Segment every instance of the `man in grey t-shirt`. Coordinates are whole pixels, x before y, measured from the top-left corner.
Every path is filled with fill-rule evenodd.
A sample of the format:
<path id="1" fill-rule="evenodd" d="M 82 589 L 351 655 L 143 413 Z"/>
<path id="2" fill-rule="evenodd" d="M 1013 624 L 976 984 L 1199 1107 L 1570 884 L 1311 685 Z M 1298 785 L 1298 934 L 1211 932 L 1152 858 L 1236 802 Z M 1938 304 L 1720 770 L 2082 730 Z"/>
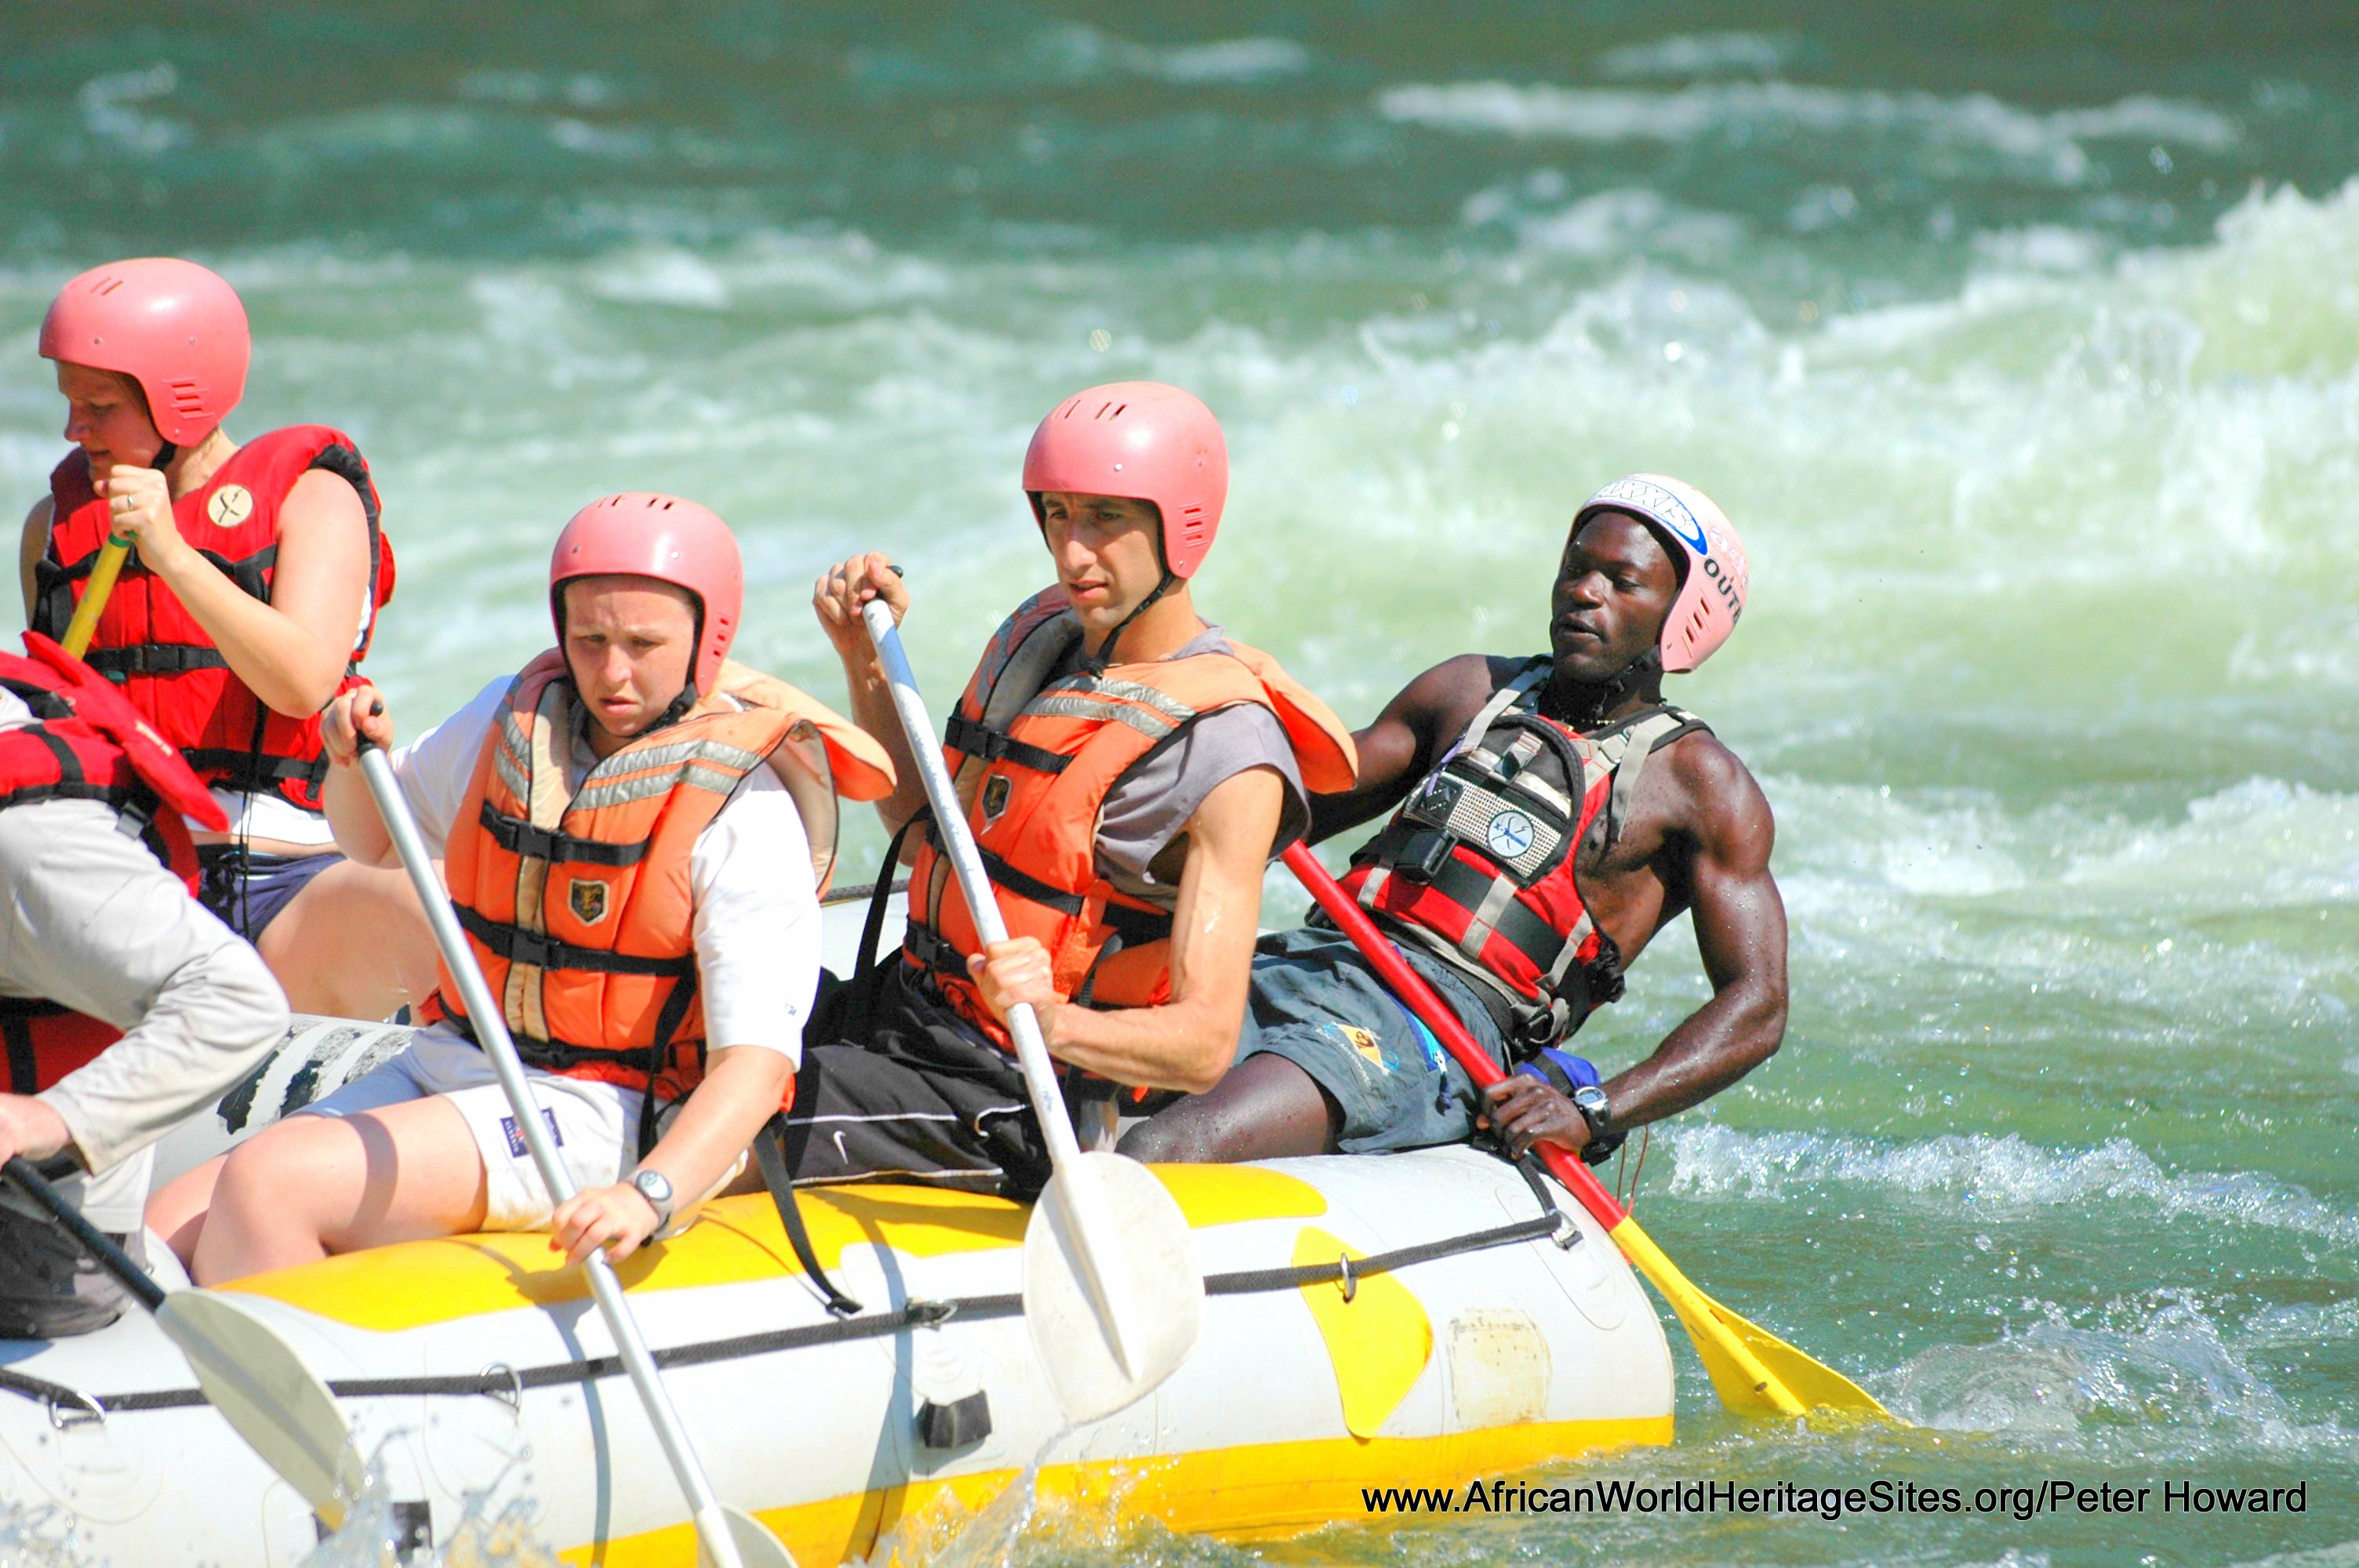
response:
<path id="1" fill-rule="evenodd" d="M 1353 753 L 1340 721 L 1268 659 L 1199 617 L 1188 580 L 1210 546 L 1225 493 L 1226 462 L 1218 426 L 1201 403 L 1179 389 L 1140 383 L 1094 388 L 1061 404 L 1035 433 L 1023 480 L 1059 579 L 1002 622 L 949 724 L 948 748 L 1010 939 L 985 946 L 975 935 L 944 861 L 927 842 L 912 858 L 909 934 L 901 955 L 809 1036 L 786 1141 L 788 1166 L 799 1183 L 875 1176 L 940 1182 L 1027 1196 L 1046 1180 L 1049 1163 L 1003 1026 L 1016 1002 L 1034 1007 L 1050 1054 L 1077 1076 L 1136 1090 L 1201 1090 L 1218 1080 L 1234 1056 L 1267 860 L 1308 825 L 1308 790 L 1349 787 Z M 894 750 L 901 784 L 879 812 L 897 834 L 919 816 L 923 789 L 864 629 L 859 607 L 879 598 L 901 618 L 910 597 L 884 556 L 849 558 L 818 582 L 814 605 L 845 666 L 855 719 Z"/>

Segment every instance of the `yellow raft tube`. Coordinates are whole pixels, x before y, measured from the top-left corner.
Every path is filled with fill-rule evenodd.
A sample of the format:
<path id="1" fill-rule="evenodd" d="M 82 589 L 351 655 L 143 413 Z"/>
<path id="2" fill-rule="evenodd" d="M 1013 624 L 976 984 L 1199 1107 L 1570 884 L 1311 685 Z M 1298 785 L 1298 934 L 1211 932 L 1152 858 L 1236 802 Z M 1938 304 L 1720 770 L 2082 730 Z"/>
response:
<path id="1" fill-rule="evenodd" d="M 1670 1440 L 1673 1376 L 1660 1324 L 1614 1247 L 1576 1206 L 1557 1212 L 1504 1162 L 1460 1149 L 1156 1171 L 1190 1218 L 1211 1287 L 1199 1346 L 1166 1385 L 1125 1411 L 1066 1431 L 1019 1311 L 1024 1208 L 995 1198 L 888 1184 L 804 1189 L 800 1205 L 821 1263 L 863 1310 L 837 1318 L 799 1269 L 767 1196 L 727 1198 L 623 1269 L 642 1323 L 721 1497 L 769 1523 L 806 1568 L 866 1556 L 887 1531 L 950 1499 L 978 1509 L 1036 1462 L 1039 1494 L 1187 1531 L 1265 1539 L 1367 1516 L 1363 1487 L 1465 1485 L 1599 1449 Z M 448 1534 L 475 1493 L 500 1487 L 534 1500 L 533 1531 L 575 1563 L 693 1565 L 697 1555 L 683 1503 L 585 1290 L 539 1235 L 485 1235 L 392 1247 L 244 1281 L 234 1287 L 336 1388 L 404 1522 L 421 1541 Z M 291 1565 L 319 1539 L 305 1505 L 196 1397 L 186 1363 L 143 1313 L 97 1334 L 58 1343 L 0 1343 L 0 1498 L 75 1514 L 94 1561 Z M 328 1087 L 390 1050 L 393 1031 L 310 1020 L 203 1138 L 239 1132 Z"/>

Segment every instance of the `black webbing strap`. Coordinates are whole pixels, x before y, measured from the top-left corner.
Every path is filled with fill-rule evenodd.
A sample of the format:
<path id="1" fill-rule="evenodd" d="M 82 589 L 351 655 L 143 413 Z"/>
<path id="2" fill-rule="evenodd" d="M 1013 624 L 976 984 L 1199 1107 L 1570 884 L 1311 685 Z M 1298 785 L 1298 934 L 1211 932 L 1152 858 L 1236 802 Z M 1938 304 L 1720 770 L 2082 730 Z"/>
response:
<path id="1" fill-rule="evenodd" d="M 955 1318 L 986 1321 L 1022 1314 L 1022 1296 L 1012 1293 L 910 1302 L 896 1310 L 657 1349 L 652 1357 L 659 1368 L 696 1366 L 887 1336 L 908 1328 L 938 1326 Z M 1204 1278 L 1206 1294 L 1223 1296 L 1264 1293 L 1380 1274 L 1451 1257 L 1548 1238 L 1556 1233 L 1562 1218 L 1553 1211 L 1548 1216 L 1369 1256 L 1365 1259 L 1215 1274 Z M 340 1398 L 511 1395 L 527 1390 L 582 1383 L 616 1376 L 625 1370 L 618 1357 L 608 1356 L 514 1370 L 502 1368 L 459 1375 L 334 1380 L 328 1386 Z M 96 1395 L 0 1367 L 0 1388 L 60 1407 L 105 1414 L 194 1407 L 209 1402 L 199 1389 Z"/>
<path id="2" fill-rule="evenodd" d="M 1544 978 L 1550 971 L 1564 945 L 1564 937 L 1518 899 L 1510 899 L 1492 925 L 1496 935 L 1521 952 Z M 1436 869 L 1427 884 L 1452 903 L 1470 912 L 1478 911 L 1493 888 L 1495 874 L 1475 868 L 1451 855 Z"/>
<path id="3" fill-rule="evenodd" d="M 555 862 L 580 863 L 620 868 L 636 864 L 647 854 L 647 841 L 612 843 L 583 838 L 539 827 L 499 811 L 486 799 L 480 807 L 479 821 L 495 844 L 512 854 Z"/>
<path id="4" fill-rule="evenodd" d="M 460 925 L 465 932 L 504 960 L 547 968 L 642 976 L 688 978 L 695 974 L 694 954 L 670 958 L 629 955 L 576 946 L 492 921 L 462 904 L 453 904 Z"/>
<path id="5" fill-rule="evenodd" d="M 129 674 L 165 675 L 229 667 L 225 656 L 214 646 L 151 643 L 123 646 L 91 648 L 84 656 L 92 667 L 117 682 Z"/>
<path id="6" fill-rule="evenodd" d="M 1004 760 L 1035 772 L 1054 774 L 1063 772 L 1074 759 L 1071 755 L 1052 752 L 1015 739 L 1007 733 L 955 712 L 945 721 L 945 746 L 989 763 Z"/>
<path id="7" fill-rule="evenodd" d="M 978 845 L 977 851 L 989 879 L 995 887 L 1004 889 L 1029 901 L 1048 906 L 1068 915 L 1080 915 L 1087 901 L 1082 894 L 1057 888 L 1013 867 L 990 849 Z"/>
<path id="8" fill-rule="evenodd" d="M 821 1292 L 829 1313 L 839 1319 L 853 1317 L 864 1310 L 861 1303 L 839 1288 L 819 1262 L 800 1213 L 784 1152 L 787 1127 L 784 1112 L 775 1113 L 755 1137 L 753 1147 L 762 1179 L 772 1199 L 791 1248 L 807 1278 Z"/>
<path id="9" fill-rule="evenodd" d="M 32 1096 L 44 1087 L 40 1084 L 38 1061 L 29 1022 L 39 1011 L 60 1011 L 54 1004 L 20 1002 L 11 998 L 0 1011 L 0 1033 L 4 1033 L 11 1093 L 20 1096 Z"/>
<path id="10" fill-rule="evenodd" d="M 223 769 L 237 776 L 237 782 L 260 788 L 279 781 L 308 779 L 324 771 L 325 762 L 269 756 L 249 751 L 217 749 L 185 750 L 181 754 L 193 769 L 201 771 Z"/>

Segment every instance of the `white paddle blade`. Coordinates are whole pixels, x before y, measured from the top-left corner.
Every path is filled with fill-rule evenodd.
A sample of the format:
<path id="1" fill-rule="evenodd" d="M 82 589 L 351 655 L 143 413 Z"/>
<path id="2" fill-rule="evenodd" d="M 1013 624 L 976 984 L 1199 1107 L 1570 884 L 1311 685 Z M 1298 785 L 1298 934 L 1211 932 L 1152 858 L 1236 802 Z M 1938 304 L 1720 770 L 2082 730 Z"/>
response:
<path id="1" fill-rule="evenodd" d="M 272 1469 L 292 1485 L 331 1529 L 341 1528 L 348 1505 L 361 1494 L 364 1473 L 346 1420 L 327 1387 L 276 1331 L 232 1298 L 203 1290 L 185 1290 L 169 1293 L 157 1312 L 158 1324 L 186 1356 L 204 1393 L 227 1422 Z"/>
<path id="2" fill-rule="evenodd" d="M 722 1509 L 726 1518 L 731 1538 L 744 1568 L 797 1568 L 796 1561 L 782 1541 L 766 1526 L 746 1511 L 723 1503 Z"/>
<path id="3" fill-rule="evenodd" d="M 1193 1235 L 1175 1199 L 1145 1166 L 1115 1153 L 1087 1152 L 1052 1178 L 1035 1207 L 1026 1233 L 1024 1304 L 1036 1351 L 1067 1418 L 1076 1423 L 1109 1415 L 1151 1392 L 1184 1361 L 1196 1344 L 1204 1292 Z"/>

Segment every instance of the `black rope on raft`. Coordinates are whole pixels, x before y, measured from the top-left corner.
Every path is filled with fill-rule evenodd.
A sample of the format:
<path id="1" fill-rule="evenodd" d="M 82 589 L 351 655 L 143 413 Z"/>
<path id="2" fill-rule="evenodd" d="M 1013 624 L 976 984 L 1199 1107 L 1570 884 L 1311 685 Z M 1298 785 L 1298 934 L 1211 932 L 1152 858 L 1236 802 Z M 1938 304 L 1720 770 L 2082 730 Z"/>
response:
<path id="1" fill-rule="evenodd" d="M 831 888 L 821 902 L 823 907 L 857 902 L 864 903 L 873 898 L 877 890 L 877 882 L 841 885 Z M 905 877 L 892 883 L 887 892 L 897 894 L 905 892 L 908 885 L 908 879 Z"/>
<path id="2" fill-rule="evenodd" d="M 912 1300 L 899 1310 L 671 1346 L 653 1353 L 658 1368 L 696 1366 L 886 1336 L 908 1328 L 939 1326 L 954 1319 L 990 1320 L 1022 1314 L 1020 1293 L 984 1296 Z M 1208 1297 L 1267 1293 L 1379 1274 L 1443 1259 L 1551 1238 L 1561 1222 L 1552 1210 L 1549 1215 L 1466 1235 L 1409 1246 L 1356 1260 L 1207 1275 L 1203 1282 Z M 592 1381 L 617 1375 L 624 1369 L 618 1357 L 610 1356 L 516 1370 L 500 1367 L 463 1375 L 337 1380 L 328 1386 L 339 1398 L 470 1396 L 513 1397 L 519 1390 Z M 101 1419 L 109 1414 L 198 1407 L 210 1402 L 197 1388 L 100 1396 L 0 1367 L 0 1388 L 49 1406 L 56 1420 Z"/>

